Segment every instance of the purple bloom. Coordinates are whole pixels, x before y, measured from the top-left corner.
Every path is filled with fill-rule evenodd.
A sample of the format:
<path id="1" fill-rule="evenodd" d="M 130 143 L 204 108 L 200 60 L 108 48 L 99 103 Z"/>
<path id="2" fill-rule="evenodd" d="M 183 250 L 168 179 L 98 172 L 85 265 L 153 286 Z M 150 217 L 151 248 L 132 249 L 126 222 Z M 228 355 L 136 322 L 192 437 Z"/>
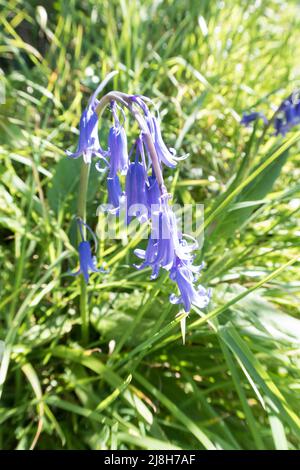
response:
<path id="1" fill-rule="evenodd" d="M 148 210 L 147 189 L 149 185 L 142 138 L 141 135 L 136 141 L 130 153 L 136 148 L 135 161 L 130 163 L 126 177 L 125 192 L 127 199 L 127 224 L 131 221 L 131 216 L 136 216 L 142 224 L 144 222 L 148 219 Z M 142 161 L 139 161 L 140 157 Z"/>
<path id="2" fill-rule="evenodd" d="M 109 176 L 112 177 L 116 176 L 119 171 L 122 174 L 126 174 L 128 167 L 128 160 L 127 139 L 125 131 L 122 126 L 113 126 L 109 132 L 108 142 L 110 157 L 110 167 Z"/>
<path id="3" fill-rule="evenodd" d="M 139 249 L 135 250 L 135 254 L 144 261 L 139 269 L 149 266 L 153 269 L 152 278 L 157 276 L 160 267 L 169 270 L 172 266 L 177 256 L 186 261 L 192 261 L 192 252 L 195 246 L 190 247 L 184 239 L 179 235 L 177 227 L 176 218 L 170 207 L 168 205 L 166 200 L 162 200 L 158 211 L 152 211 L 152 229 L 148 244 L 146 251 Z"/>
<path id="4" fill-rule="evenodd" d="M 117 112 L 118 105 L 114 101 L 111 104 L 111 110 L 113 115 L 114 125 L 110 129 L 108 139 L 108 143 L 110 158 L 110 168 L 109 177 L 115 177 L 119 171 L 122 174 L 126 174 L 128 167 L 128 160 L 127 139 L 124 127 L 121 124 L 118 117 Z"/>
<path id="5" fill-rule="evenodd" d="M 151 237 L 150 237 L 148 241 L 148 244 L 146 250 L 138 249 L 134 249 L 134 254 L 139 258 L 144 260 L 144 261 L 140 266 L 136 265 L 133 265 L 139 270 L 143 269 L 147 267 L 151 267 L 152 269 L 151 279 L 156 279 L 158 275 L 160 270 L 160 266 L 158 262 L 156 262 L 157 254 L 157 240 L 156 240 Z"/>
<path id="6" fill-rule="evenodd" d="M 209 303 L 210 294 L 201 286 L 195 287 L 197 274 L 201 268 L 193 265 L 193 252 L 196 247 L 196 241 L 191 246 L 187 242 L 178 232 L 175 215 L 167 204 L 166 200 L 161 200 L 161 207 L 155 219 L 152 213 L 152 220 L 153 226 L 146 250 L 136 249 L 134 254 L 145 261 L 137 268 L 142 269 L 146 267 L 152 267 L 151 279 L 155 279 L 158 275 L 161 267 L 170 272 L 170 278 L 177 283 L 180 293 L 180 297 L 173 294 L 170 298 L 171 303 L 183 303 L 186 312 L 189 312 L 192 304 L 196 305 L 200 308 L 204 308 Z"/>
<path id="7" fill-rule="evenodd" d="M 273 123 L 275 131 L 276 136 L 280 134 L 283 136 L 296 125 L 300 124 L 300 90 L 296 90 L 290 95 L 285 99 L 282 102 L 275 113 Z M 265 124 L 269 123 L 262 112 L 253 112 L 248 114 L 243 114 L 242 118 L 241 123 L 247 126 L 252 122 L 260 118 L 263 119 Z"/>
<path id="8" fill-rule="evenodd" d="M 108 199 L 109 204 L 111 204 L 115 209 L 119 209 L 120 203 L 120 199 L 122 195 L 122 191 L 118 175 L 113 176 L 115 177 L 108 177 L 107 179 Z"/>
<path id="9" fill-rule="evenodd" d="M 142 96 L 136 95 L 132 95 L 131 100 L 139 106 L 142 110 L 144 114 L 149 133 L 152 137 L 155 148 L 159 161 L 163 163 L 169 167 L 175 167 L 177 163 L 178 158 L 175 157 L 176 153 L 175 149 L 167 147 L 163 140 L 161 133 L 160 126 L 158 119 L 150 112 L 148 107 L 144 101 L 146 98 Z M 187 157 L 185 156 L 180 159 Z"/>
<path id="10" fill-rule="evenodd" d="M 98 116 L 96 112 L 96 109 L 99 102 L 96 98 L 97 89 L 96 91 L 92 96 L 87 107 L 82 114 L 80 119 L 79 130 L 79 139 L 77 148 L 75 152 L 66 151 L 68 157 L 74 158 L 78 158 L 82 155 L 85 162 L 90 164 L 92 155 L 103 157 L 104 153 L 100 146 L 98 134 Z"/>
<path id="11" fill-rule="evenodd" d="M 92 255 L 90 243 L 87 241 L 81 241 L 78 248 L 79 253 L 79 257 L 80 267 L 78 271 L 74 273 L 71 273 L 71 275 L 76 276 L 80 274 L 83 274 L 86 283 L 90 282 L 89 281 L 89 271 L 94 272 L 103 272 L 103 270 L 101 269 L 97 269 L 96 264 L 96 259 Z"/>
<path id="12" fill-rule="evenodd" d="M 151 127 L 153 126 L 154 133 L 153 137 L 154 141 L 154 144 L 159 161 L 164 163 L 166 166 L 171 167 L 175 167 L 177 163 L 175 159 L 174 158 L 176 154 L 176 153 L 175 149 L 167 148 L 166 144 L 164 142 L 162 137 L 158 120 L 153 116 L 152 117 L 152 125 L 149 130 L 151 131 Z"/>
<path id="13" fill-rule="evenodd" d="M 282 134 L 284 137 L 287 132 L 287 127 L 284 123 L 282 118 L 276 117 L 275 116 L 274 121 L 275 134 L 276 136 L 280 134 Z"/>
<path id="14" fill-rule="evenodd" d="M 142 223 L 146 221 L 148 217 L 147 197 L 146 192 L 146 180 L 145 169 L 143 165 L 136 159 L 134 163 L 130 163 L 127 174 L 126 179 L 127 212 L 127 223 L 129 223 L 132 216 L 136 216 Z"/>
<path id="15" fill-rule="evenodd" d="M 201 309 L 205 308 L 208 304 L 210 300 L 211 292 L 210 290 L 207 290 L 201 285 L 197 287 L 194 286 L 195 280 L 195 275 L 190 269 L 188 263 L 185 263 L 177 257 L 170 272 L 170 278 L 177 283 L 180 295 L 171 294 L 170 298 L 170 302 L 176 304 L 183 304 L 185 312 L 189 312 L 192 305 L 194 305 Z"/>
<path id="16" fill-rule="evenodd" d="M 146 122 L 149 131 L 153 138 L 154 137 L 155 131 L 153 123 L 153 117 L 149 109 L 144 100 L 150 101 L 152 103 L 149 99 L 143 96 L 137 95 L 131 95 L 131 100 L 139 106 L 142 110 L 144 114 Z"/>
<path id="17" fill-rule="evenodd" d="M 284 111 L 288 107 L 295 104 L 295 102 L 299 101 L 299 90 L 295 90 L 295 91 L 291 93 L 288 97 L 284 99 L 278 108 L 277 112 Z"/>
<path id="18" fill-rule="evenodd" d="M 145 115 L 145 116 L 149 116 L 151 114 L 148 107 L 145 102 L 146 101 L 147 101 L 151 103 L 153 102 L 148 98 L 144 96 L 140 95 L 131 95 L 130 97 L 132 102 L 137 103 L 140 108 L 141 108 Z"/>
<path id="19" fill-rule="evenodd" d="M 82 241 L 80 242 L 78 247 L 79 257 L 79 262 L 80 266 L 78 271 L 70 274 L 70 275 L 75 276 L 82 274 L 84 277 L 86 283 L 90 282 L 89 281 L 89 271 L 94 272 L 105 272 L 105 270 L 100 268 L 99 270 L 96 266 L 96 257 L 92 256 L 92 253 L 90 243 L 86 240 L 84 236 L 83 227 L 85 227 L 91 234 L 94 240 L 95 245 L 97 249 L 97 240 L 95 235 L 91 228 L 84 222 L 81 218 L 77 217 L 77 222 Z"/>
<path id="20" fill-rule="evenodd" d="M 160 203 L 160 199 L 161 195 L 159 187 L 155 175 L 151 175 L 153 176 L 148 177 L 148 183 L 146 186 L 146 193 L 149 217 L 151 217 L 151 215 L 154 211 L 159 209 Z"/>
<path id="21" fill-rule="evenodd" d="M 145 251 L 138 249 L 135 250 L 134 254 L 145 261 L 137 269 L 142 269 L 148 266 L 152 268 L 152 273 L 151 278 L 154 279 L 158 276 L 160 268 L 163 268 L 169 270 L 173 264 L 175 258 L 176 236 L 176 231 L 172 230 L 170 221 L 167 214 L 163 211 L 159 211 L 156 217 L 153 217 L 153 223 L 152 232 L 148 242 L 148 245 Z"/>
<path id="22" fill-rule="evenodd" d="M 287 98 L 283 101 L 276 112 L 276 115 L 274 120 L 275 136 L 280 134 L 284 136 L 291 128 L 300 123 L 300 91 L 295 91 Z"/>
<path id="23" fill-rule="evenodd" d="M 252 112 L 248 114 L 244 113 L 241 120 L 241 124 L 246 125 L 244 126 L 249 126 L 250 123 L 260 118 L 263 119 L 263 120 L 266 125 L 268 122 L 266 118 L 263 113 L 259 112 Z"/>

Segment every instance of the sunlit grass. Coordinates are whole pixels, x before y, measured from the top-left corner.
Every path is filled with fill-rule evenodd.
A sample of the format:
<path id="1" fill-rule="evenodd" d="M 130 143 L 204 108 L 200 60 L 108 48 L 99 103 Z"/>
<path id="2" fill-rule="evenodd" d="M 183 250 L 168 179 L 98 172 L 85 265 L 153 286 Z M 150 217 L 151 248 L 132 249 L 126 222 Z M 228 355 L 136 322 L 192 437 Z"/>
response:
<path id="1" fill-rule="evenodd" d="M 249 2 L 119 1 L 58 1 L 48 10 L 30 1 L 1 1 L 0 55 L 7 102 L 0 105 L 1 165 L 0 205 L 1 259 L 0 341 L 5 341 L 0 372 L 0 444 L 3 449 L 140 449 L 300 449 L 299 391 L 300 343 L 299 296 L 299 212 L 300 204 L 299 127 L 284 138 L 264 133 L 260 124 L 247 130 L 239 125 L 241 113 L 258 107 L 270 116 L 280 101 L 299 85 L 298 44 L 300 29 L 300 12 L 297 3 L 272 1 Z M 200 281 L 213 289 L 212 302 L 204 313 L 193 310 L 187 320 L 186 346 L 182 345 L 178 307 L 169 304 L 168 297 L 173 287 L 165 274 L 154 282 L 149 280 L 149 272 L 134 271 L 132 249 L 139 240 L 133 239 L 130 247 L 104 240 L 99 243 L 99 259 L 104 259 L 111 269 L 107 275 L 93 275 L 89 288 L 90 344 L 82 342 L 79 308 L 80 283 L 65 274 L 77 264 L 74 220 L 80 162 L 67 161 L 64 151 L 76 142 L 78 120 L 91 92 L 111 70 L 119 71 L 106 88 L 149 95 L 161 111 L 165 140 L 181 154 L 191 154 L 174 173 L 165 171 L 168 184 L 177 203 L 205 203 L 205 244 L 198 258 L 207 264 Z M 96 229 L 96 209 L 105 196 L 104 179 L 93 171 L 89 191 L 89 222 Z M 101 138 L 104 146 L 109 114 L 103 114 Z M 126 130 L 133 137 L 136 128 Z"/>

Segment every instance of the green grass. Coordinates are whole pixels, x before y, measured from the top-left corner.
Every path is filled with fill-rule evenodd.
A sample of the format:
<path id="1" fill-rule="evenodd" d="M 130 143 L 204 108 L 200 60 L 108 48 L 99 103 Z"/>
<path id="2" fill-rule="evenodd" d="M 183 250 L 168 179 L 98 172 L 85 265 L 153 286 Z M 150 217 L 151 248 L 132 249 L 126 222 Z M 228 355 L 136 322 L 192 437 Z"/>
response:
<path id="1" fill-rule="evenodd" d="M 299 59 L 300 10 L 297 2 L 272 0 L 215 2 L 99 0 L 43 2 L 1 0 L 0 63 L 7 101 L 0 105 L 1 146 L 0 151 L 0 205 L 1 261 L 0 340 L 5 342 L 0 371 L 0 445 L 2 449 L 235 449 L 300 449 L 299 390 L 300 346 L 299 215 L 300 201 L 299 126 L 283 138 L 263 133 L 261 124 L 247 130 L 238 124 L 243 111 L 258 108 L 270 116 L 281 100 L 299 85 Z M 191 154 L 175 171 L 166 171 L 167 183 L 177 203 L 205 203 L 204 246 L 198 257 L 207 263 L 200 282 L 213 288 L 212 302 L 204 313 L 193 309 L 186 321 L 186 344 L 182 346 L 178 308 L 167 301 L 174 287 L 165 274 L 154 282 L 149 280 L 149 272 L 134 271 L 132 249 L 141 242 L 136 235 L 128 245 L 103 239 L 97 256 L 111 268 L 107 275 L 93 275 L 88 290 L 89 339 L 83 338 L 80 311 L 80 281 L 65 274 L 77 264 L 75 227 L 73 217 L 76 209 L 80 162 L 66 160 L 64 150 L 75 145 L 80 114 L 93 90 L 113 69 L 118 71 L 104 91 L 115 89 L 129 93 L 139 93 L 151 97 L 161 111 L 165 140 L 182 154 Z M 105 199 L 105 178 L 92 170 L 88 198 L 88 221 L 96 229 L 96 207 Z M 110 118 L 107 112 L 102 119 L 101 139 L 104 146 Z M 131 138 L 137 129 L 127 127 Z"/>

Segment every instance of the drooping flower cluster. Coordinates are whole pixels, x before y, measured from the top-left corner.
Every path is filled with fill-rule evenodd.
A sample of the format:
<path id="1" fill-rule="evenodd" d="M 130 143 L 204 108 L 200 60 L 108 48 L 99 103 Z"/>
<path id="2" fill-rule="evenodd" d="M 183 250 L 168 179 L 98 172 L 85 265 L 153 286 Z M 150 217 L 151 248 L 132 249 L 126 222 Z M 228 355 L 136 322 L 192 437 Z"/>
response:
<path id="1" fill-rule="evenodd" d="M 272 119 L 272 123 L 274 127 L 275 133 L 276 136 L 280 134 L 283 136 L 295 126 L 300 123 L 300 90 L 296 90 L 283 101 L 278 108 L 275 113 Z M 262 112 L 252 112 L 250 113 L 244 113 L 241 120 L 241 124 L 246 126 L 260 118 L 263 120 L 265 125 L 267 125 L 268 121 Z"/>
<path id="2" fill-rule="evenodd" d="M 136 249 L 134 254 L 143 260 L 141 265 L 135 268 L 142 269 L 148 267 L 152 269 L 151 279 L 157 278 L 161 268 L 168 271 L 170 279 L 178 285 L 179 294 L 170 295 L 170 301 L 175 304 L 181 304 L 187 313 L 193 304 L 202 309 L 208 305 L 211 291 L 196 285 L 201 266 L 193 266 L 194 254 L 197 244 L 195 240 L 179 232 L 176 220 L 163 179 L 163 166 L 176 167 L 178 159 L 175 150 L 167 147 L 162 137 L 158 117 L 153 114 L 148 107 L 150 99 L 137 95 L 127 95 L 113 91 L 109 104 L 113 120 L 108 137 L 108 147 L 106 151 L 101 149 L 98 137 L 98 118 L 97 109 L 99 102 L 94 94 L 80 120 L 80 131 L 78 147 L 75 153 L 68 152 L 69 157 L 76 158 L 82 155 L 86 163 L 91 161 L 92 156 L 102 160 L 96 162 L 96 168 L 102 171 L 100 163 L 104 163 L 107 170 L 107 184 L 109 211 L 118 213 L 122 204 L 126 203 L 126 221 L 128 225 L 134 217 L 141 223 L 149 222 L 151 230 L 146 250 Z M 90 244 L 83 237 L 79 246 L 80 268 L 75 274 L 83 274 L 87 283 L 89 279 L 88 271 L 99 272 L 91 255 Z M 136 119 L 140 128 L 140 134 L 128 153 L 127 139 L 124 127 L 125 118 L 124 107 L 128 109 Z"/>

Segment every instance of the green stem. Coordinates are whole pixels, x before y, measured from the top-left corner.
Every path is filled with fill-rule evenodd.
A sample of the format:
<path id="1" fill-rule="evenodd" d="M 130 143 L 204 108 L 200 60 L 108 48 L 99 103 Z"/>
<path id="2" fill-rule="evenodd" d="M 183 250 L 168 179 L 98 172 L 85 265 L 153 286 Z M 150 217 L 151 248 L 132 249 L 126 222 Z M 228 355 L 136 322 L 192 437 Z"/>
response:
<path id="1" fill-rule="evenodd" d="M 90 168 L 90 164 L 83 161 L 82 161 L 80 177 L 79 190 L 79 194 L 77 212 L 78 216 L 85 222 L 86 222 L 86 203 L 87 197 L 88 183 Z M 84 234 L 86 230 L 84 226 L 83 225 Z"/>
<path id="2" fill-rule="evenodd" d="M 90 164 L 82 161 L 81 167 L 79 188 L 79 192 L 77 214 L 85 223 L 86 221 L 86 205 L 87 197 L 88 183 L 90 168 Z M 80 276 L 80 311 L 81 319 L 82 339 L 84 344 L 87 344 L 89 340 L 89 312 L 88 308 L 87 287 L 83 276 Z M 85 237 L 86 234 L 86 230 L 85 226 L 81 226 Z M 80 233 L 79 236 L 80 239 Z"/>

